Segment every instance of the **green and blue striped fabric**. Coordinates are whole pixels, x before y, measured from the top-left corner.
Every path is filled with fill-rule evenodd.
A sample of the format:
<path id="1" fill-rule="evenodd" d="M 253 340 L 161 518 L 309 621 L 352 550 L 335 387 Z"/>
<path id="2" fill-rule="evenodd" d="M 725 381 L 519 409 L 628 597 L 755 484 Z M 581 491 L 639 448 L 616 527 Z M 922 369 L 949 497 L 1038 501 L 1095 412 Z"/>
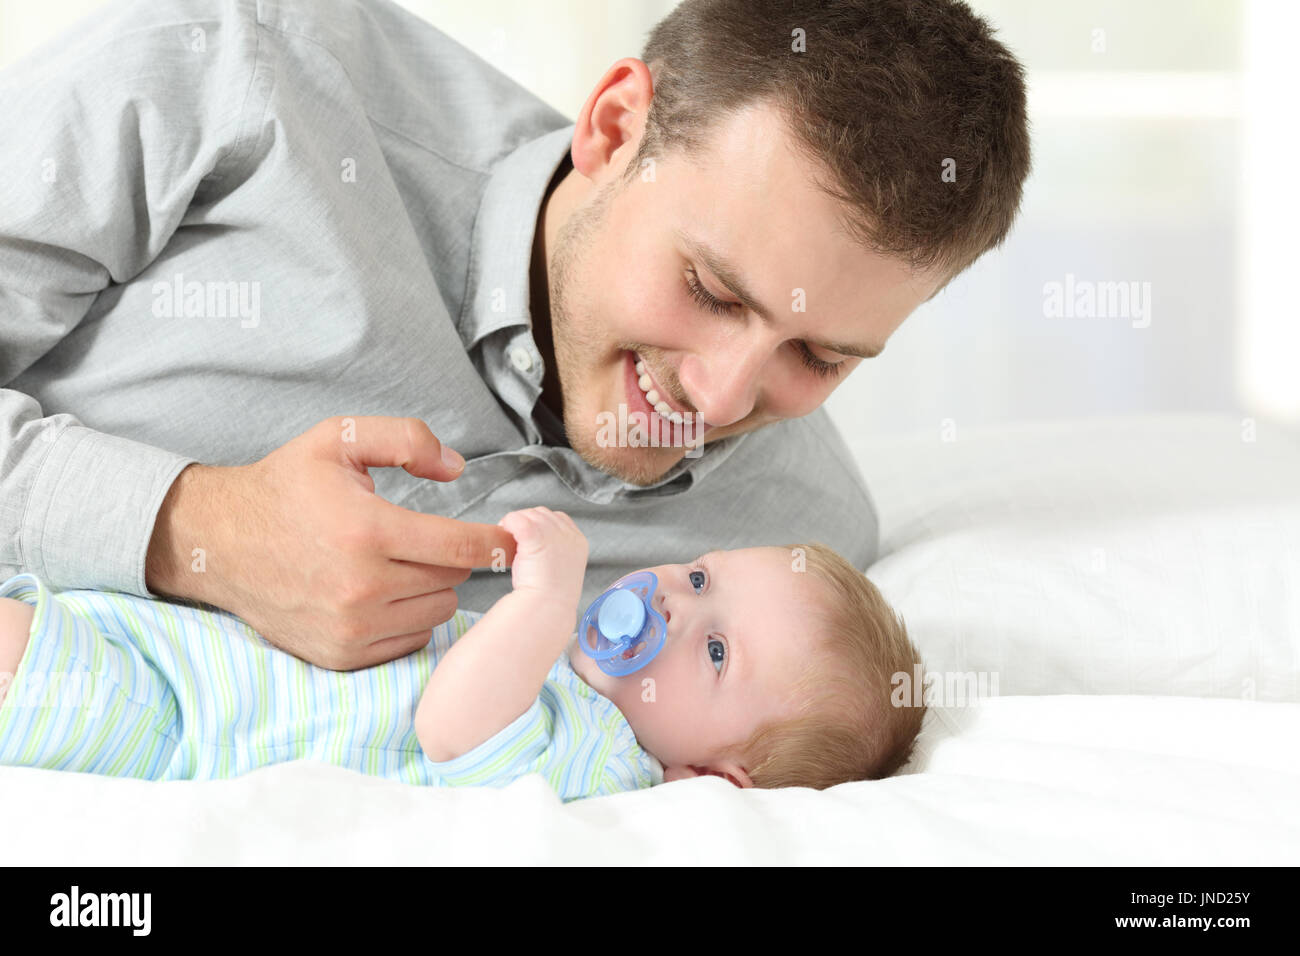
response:
<path id="1" fill-rule="evenodd" d="M 0 584 L 0 596 L 16 598 L 35 606 L 29 644 L 0 709 L 0 765 L 26 766 L 156 780 L 231 778 L 268 765 L 299 759 L 316 760 L 419 786 L 502 786 L 528 773 L 541 773 L 563 801 L 650 786 L 663 782 L 662 766 L 638 745 L 630 726 L 614 704 L 581 680 L 563 653 L 550 670 L 541 693 L 524 714 L 481 745 L 453 760 L 435 763 L 425 756 L 414 731 L 414 716 L 424 686 L 439 658 L 482 615 L 461 611 L 434 630 L 426 648 L 398 660 L 360 671 L 340 672 L 316 667 L 274 647 L 236 616 L 217 609 L 151 600 L 119 592 L 88 590 L 51 591 L 38 577 L 24 572 Z"/>

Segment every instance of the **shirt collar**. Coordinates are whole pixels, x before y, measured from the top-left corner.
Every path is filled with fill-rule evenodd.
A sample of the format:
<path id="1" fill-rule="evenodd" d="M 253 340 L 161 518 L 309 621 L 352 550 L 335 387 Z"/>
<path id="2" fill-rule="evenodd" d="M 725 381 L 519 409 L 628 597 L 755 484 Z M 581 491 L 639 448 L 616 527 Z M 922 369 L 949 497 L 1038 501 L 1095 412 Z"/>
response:
<path id="1" fill-rule="evenodd" d="M 466 295 L 456 327 L 467 350 L 496 330 L 514 325 L 531 326 L 529 308 L 529 283 L 533 241 L 546 188 L 571 148 L 574 123 L 522 143 L 495 165 L 484 190 L 473 228 Z"/>

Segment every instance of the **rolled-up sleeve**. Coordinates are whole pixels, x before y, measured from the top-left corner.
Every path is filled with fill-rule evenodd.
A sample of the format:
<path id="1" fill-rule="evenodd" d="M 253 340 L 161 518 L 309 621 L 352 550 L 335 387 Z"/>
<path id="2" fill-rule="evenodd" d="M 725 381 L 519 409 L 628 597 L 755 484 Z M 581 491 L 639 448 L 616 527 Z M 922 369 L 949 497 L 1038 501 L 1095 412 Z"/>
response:
<path id="1" fill-rule="evenodd" d="M 253 2 L 148 2 L 114 3 L 45 49 L 0 73 L 0 111 L 6 130 L 0 141 L 0 376 L 0 385 L 7 386 L 69 336 L 94 337 L 83 325 L 99 297 L 130 281 L 161 253 L 201 191 L 243 174 L 261 117 L 259 85 L 270 81 L 258 70 L 256 12 Z M 72 415 L 54 413 L 23 392 L 3 386 L 0 390 L 0 578 L 28 570 L 56 589 L 102 588 L 152 597 L 145 584 L 145 558 L 158 510 L 174 478 L 195 459 L 101 431 Z M 94 367 L 77 367 L 77 375 L 95 375 Z"/>

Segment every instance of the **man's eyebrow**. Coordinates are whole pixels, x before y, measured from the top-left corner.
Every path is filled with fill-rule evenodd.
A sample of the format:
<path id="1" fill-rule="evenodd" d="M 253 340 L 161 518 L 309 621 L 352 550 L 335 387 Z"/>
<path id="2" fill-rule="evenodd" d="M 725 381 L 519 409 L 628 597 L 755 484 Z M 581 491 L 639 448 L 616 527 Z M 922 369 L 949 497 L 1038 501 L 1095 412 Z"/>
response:
<path id="1" fill-rule="evenodd" d="M 696 238 L 678 228 L 674 228 L 674 235 L 692 256 L 702 262 L 709 270 L 741 304 L 770 323 L 773 319 L 774 312 L 761 303 L 749 289 L 747 284 L 727 258 Z M 817 342 L 809 340 L 809 344 L 841 354 L 867 359 L 877 357 L 885 347 L 861 346 L 842 343 Z"/>

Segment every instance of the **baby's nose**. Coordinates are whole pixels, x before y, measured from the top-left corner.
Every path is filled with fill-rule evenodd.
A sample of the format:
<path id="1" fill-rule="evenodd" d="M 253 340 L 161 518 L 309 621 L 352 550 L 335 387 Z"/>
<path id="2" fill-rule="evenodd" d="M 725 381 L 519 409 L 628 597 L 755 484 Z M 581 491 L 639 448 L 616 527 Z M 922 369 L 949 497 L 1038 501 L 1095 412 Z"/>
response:
<path id="1" fill-rule="evenodd" d="M 665 623 L 668 623 L 671 619 L 671 613 L 667 607 L 667 596 L 661 590 L 656 594 L 653 602 L 658 612 L 663 616 Z"/>

